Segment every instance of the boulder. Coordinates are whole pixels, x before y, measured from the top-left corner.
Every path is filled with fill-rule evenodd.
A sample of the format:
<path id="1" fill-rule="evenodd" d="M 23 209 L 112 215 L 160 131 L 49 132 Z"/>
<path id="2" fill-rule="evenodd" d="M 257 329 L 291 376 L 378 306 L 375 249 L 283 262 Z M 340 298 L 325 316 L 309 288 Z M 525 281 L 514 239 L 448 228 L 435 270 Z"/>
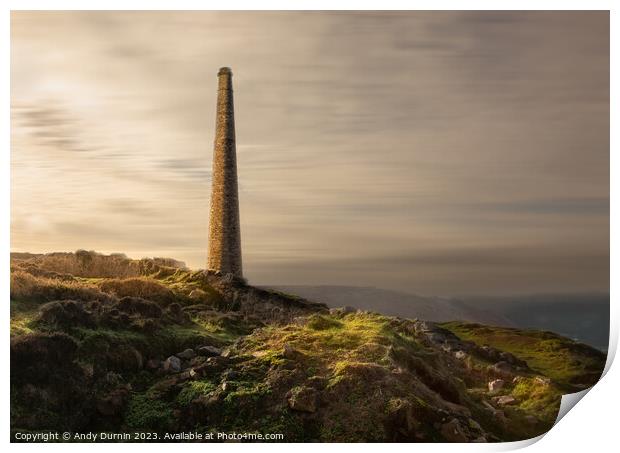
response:
<path id="1" fill-rule="evenodd" d="M 300 386 L 292 389 L 288 394 L 288 402 L 289 406 L 292 410 L 311 413 L 316 412 L 317 402 L 317 391 L 312 388 L 304 386 Z"/>
<path id="2" fill-rule="evenodd" d="M 189 360 L 193 359 L 196 355 L 195 351 L 193 349 L 189 348 L 181 352 L 176 354 L 176 358 L 177 357 L 184 360 Z"/>
<path id="3" fill-rule="evenodd" d="M 198 355 L 206 357 L 218 356 L 222 353 L 221 349 L 218 348 L 210 345 L 206 345 L 198 348 L 197 351 Z"/>
<path id="4" fill-rule="evenodd" d="M 504 395 L 496 397 L 495 396 L 494 400 L 498 405 L 502 406 L 514 404 L 516 403 L 516 399 L 513 397 L 509 395 Z"/>
<path id="5" fill-rule="evenodd" d="M 497 379 L 490 381 L 488 384 L 488 388 L 490 393 L 496 393 L 504 387 L 505 383 L 506 382 L 502 379 Z"/>
<path id="6" fill-rule="evenodd" d="M 163 366 L 164 371 L 169 372 L 177 372 L 181 371 L 181 360 L 177 357 L 173 355 L 169 357 L 164 361 Z"/>

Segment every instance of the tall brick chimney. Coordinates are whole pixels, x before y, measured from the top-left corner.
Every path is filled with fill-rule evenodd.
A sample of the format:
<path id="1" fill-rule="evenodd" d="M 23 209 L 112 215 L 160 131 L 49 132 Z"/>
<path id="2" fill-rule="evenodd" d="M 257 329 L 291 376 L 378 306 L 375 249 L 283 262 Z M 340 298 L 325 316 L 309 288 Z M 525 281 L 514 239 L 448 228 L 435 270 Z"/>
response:
<path id="1" fill-rule="evenodd" d="M 212 173 L 212 189 L 211 198 L 207 269 L 225 274 L 232 274 L 236 277 L 242 278 L 242 266 L 238 190 L 237 173 L 232 78 L 232 73 L 229 67 L 222 67 L 218 73 L 218 89 L 215 138 Z"/>

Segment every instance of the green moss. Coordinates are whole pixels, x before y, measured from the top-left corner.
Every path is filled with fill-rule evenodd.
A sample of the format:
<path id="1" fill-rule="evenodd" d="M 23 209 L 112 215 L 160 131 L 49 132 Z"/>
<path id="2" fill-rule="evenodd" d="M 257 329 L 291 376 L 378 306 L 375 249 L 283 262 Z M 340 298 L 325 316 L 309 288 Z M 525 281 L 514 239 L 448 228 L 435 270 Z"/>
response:
<path id="1" fill-rule="evenodd" d="M 36 328 L 35 323 L 40 303 L 36 301 L 24 299 L 10 299 L 10 337 L 32 333 Z"/>
<path id="2" fill-rule="evenodd" d="M 312 315 L 309 319 L 307 325 L 309 329 L 316 330 L 324 330 L 338 328 L 342 328 L 342 323 L 333 318 L 325 316 L 319 315 Z"/>
<path id="3" fill-rule="evenodd" d="M 160 400 L 154 400 L 149 398 L 143 394 L 138 394 L 132 396 L 127 409 L 125 420 L 127 427 L 143 431 L 153 430 L 159 432 L 170 430 L 173 422 L 173 414 L 172 409 L 164 402 Z"/>
<path id="4" fill-rule="evenodd" d="M 216 385 L 214 383 L 207 381 L 190 381 L 184 385 L 182 389 L 179 393 L 176 398 L 176 402 L 181 406 L 186 406 L 190 404 L 193 400 L 201 396 L 205 396 L 207 395 L 216 389 Z"/>
<path id="5" fill-rule="evenodd" d="M 525 361 L 532 370 L 549 377 L 562 386 L 571 387 L 574 380 L 592 374 L 594 384 L 597 372 L 601 373 L 604 366 L 605 357 L 601 352 L 582 344 L 549 332 L 533 330 L 521 330 L 509 328 L 484 326 L 477 324 L 450 322 L 441 325 L 451 331 L 464 340 L 472 341 L 479 345 L 489 345 L 495 348 L 512 353 L 517 357 Z"/>

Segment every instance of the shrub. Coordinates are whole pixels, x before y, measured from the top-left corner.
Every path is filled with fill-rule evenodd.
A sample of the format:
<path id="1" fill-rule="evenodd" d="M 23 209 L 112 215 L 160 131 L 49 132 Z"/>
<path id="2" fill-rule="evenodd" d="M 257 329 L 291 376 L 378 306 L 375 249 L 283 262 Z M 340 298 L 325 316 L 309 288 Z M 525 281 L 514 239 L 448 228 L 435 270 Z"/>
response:
<path id="1" fill-rule="evenodd" d="M 164 285 L 152 279 L 144 277 L 133 277 L 135 278 L 117 279 L 112 279 L 103 281 L 99 284 L 99 288 L 106 293 L 111 293 L 119 297 L 135 297 L 168 303 L 175 301 L 176 297 L 172 291 Z"/>

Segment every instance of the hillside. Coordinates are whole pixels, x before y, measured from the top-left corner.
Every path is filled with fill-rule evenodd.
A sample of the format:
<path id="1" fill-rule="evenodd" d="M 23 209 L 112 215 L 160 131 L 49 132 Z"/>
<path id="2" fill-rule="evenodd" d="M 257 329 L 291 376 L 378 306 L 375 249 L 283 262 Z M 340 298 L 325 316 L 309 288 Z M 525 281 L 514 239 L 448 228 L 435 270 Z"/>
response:
<path id="1" fill-rule="evenodd" d="M 510 321 L 504 317 L 488 309 L 480 310 L 473 305 L 456 299 L 439 297 L 423 296 L 396 291 L 372 287 L 338 286 L 333 285 L 319 286 L 294 285 L 288 286 L 278 286 L 271 287 L 282 291 L 325 303 L 331 307 L 350 306 L 357 309 L 371 311 L 378 311 L 386 315 L 410 318 L 418 318 L 436 322 L 448 321 L 456 319 L 495 325 L 510 325 Z"/>
<path id="2" fill-rule="evenodd" d="M 192 432 L 208 437 L 216 433 L 252 433 L 248 440 L 270 440 L 257 435 L 282 434 L 284 441 L 454 441 L 458 442 L 519 440 L 543 433 L 554 423 L 561 395 L 596 383 L 606 356 L 595 349 L 548 332 L 516 330 L 455 321 L 440 324 L 351 309 L 328 309 L 325 305 L 275 291 L 248 286 L 244 282 L 186 268 L 179 262 L 167 259 L 130 260 L 121 255 L 106 256 L 81 251 L 43 255 L 17 254 L 11 260 L 11 427 L 13 433 L 53 431 L 151 433 L 144 440 L 195 440 L 169 433 Z"/>
<path id="3" fill-rule="evenodd" d="M 550 330 L 580 341 L 606 352 L 609 339 L 609 309 L 610 299 L 608 293 L 572 293 L 520 295 L 508 297 L 471 296 L 461 297 L 430 297 L 372 287 L 295 285 L 293 286 L 272 286 L 273 288 L 324 303 L 331 307 L 349 306 L 359 309 L 380 312 L 387 315 L 411 318 L 413 317 L 440 322 L 458 319 L 471 322 L 529 329 Z"/>

